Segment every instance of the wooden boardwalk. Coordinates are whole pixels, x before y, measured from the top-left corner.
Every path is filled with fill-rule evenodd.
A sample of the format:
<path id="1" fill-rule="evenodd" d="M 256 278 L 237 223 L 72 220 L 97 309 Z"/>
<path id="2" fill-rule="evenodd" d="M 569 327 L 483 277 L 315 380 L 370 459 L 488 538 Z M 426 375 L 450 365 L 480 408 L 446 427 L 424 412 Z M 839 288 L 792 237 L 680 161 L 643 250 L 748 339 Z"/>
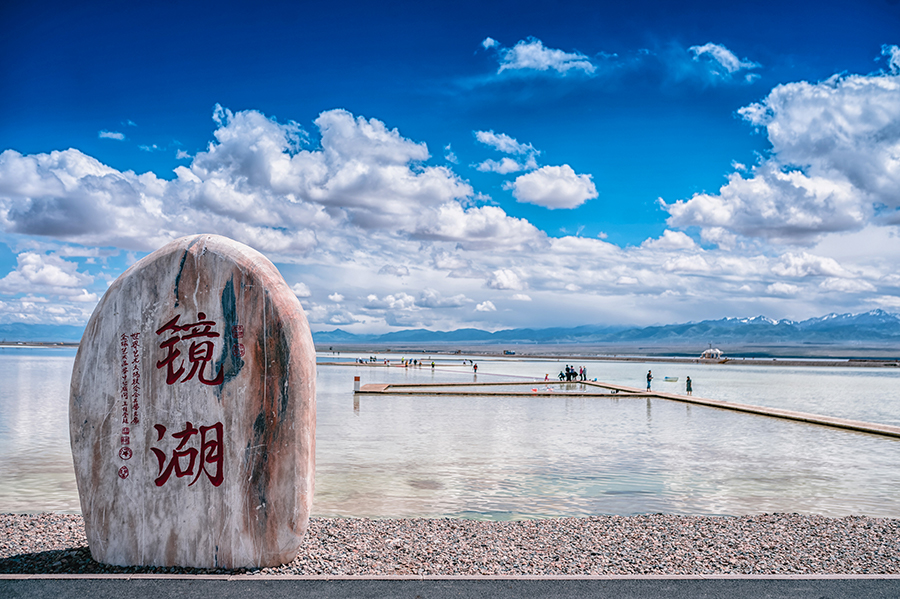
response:
<path id="1" fill-rule="evenodd" d="M 661 399 L 714 408 L 770 417 L 900 439 L 900 427 L 774 408 L 668 393 L 651 391 L 603 382 L 585 381 L 562 382 L 554 381 L 532 381 L 495 382 L 396 384 L 366 384 L 354 393 L 363 395 L 446 396 L 550 397 L 649 398 Z M 506 387 L 521 386 L 526 388 L 522 390 L 491 390 L 491 387 Z M 572 386 L 582 386 L 578 390 Z"/>

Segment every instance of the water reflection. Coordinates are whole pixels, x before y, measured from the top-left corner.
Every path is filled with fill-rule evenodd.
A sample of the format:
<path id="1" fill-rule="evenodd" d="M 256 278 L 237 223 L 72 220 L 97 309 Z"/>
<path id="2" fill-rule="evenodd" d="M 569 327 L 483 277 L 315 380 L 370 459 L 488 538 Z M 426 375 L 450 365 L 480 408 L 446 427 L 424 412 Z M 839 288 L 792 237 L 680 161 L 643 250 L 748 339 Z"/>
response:
<path id="1" fill-rule="evenodd" d="M 4 478 L 0 489 L 0 512 L 53 511 L 73 512 L 80 510 L 68 437 L 68 391 L 75 351 L 71 349 L 0 349 L 0 428 L 0 472 Z"/>
<path id="2" fill-rule="evenodd" d="M 322 515 L 350 515 L 376 517 L 447 516 L 501 518 L 608 513 L 627 514 L 654 512 L 701 514 L 735 514 L 798 510 L 838 516 L 856 513 L 896 517 L 900 511 L 893 464 L 900 458 L 900 443 L 889 439 L 651 399 L 624 396 L 601 398 L 558 397 L 362 396 L 357 421 L 349 428 L 334 397 L 347 397 L 348 385 L 320 367 L 319 440 L 316 512 Z M 478 377 L 493 382 L 512 374 L 533 376 L 540 381 L 552 363 L 491 362 L 481 359 Z M 430 382 L 413 369 L 360 369 L 364 383 Z M 639 386 L 642 365 L 629 364 L 632 381 L 614 371 L 624 365 L 614 364 L 609 378 L 602 377 L 600 365 L 591 369 L 603 381 Z M 471 382 L 472 374 L 451 366 L 441 372 L 441 381 Z M 769 388 L 778 389 L 779 370 L 751 372 L 769 379 Z M 706 391 L 729 377 L 701 376 Z M 845 372 L 852 379 L 865 388 L 866 376 Z M 731 395 L 747 403 L 750 397 L 731 390 Z"/>

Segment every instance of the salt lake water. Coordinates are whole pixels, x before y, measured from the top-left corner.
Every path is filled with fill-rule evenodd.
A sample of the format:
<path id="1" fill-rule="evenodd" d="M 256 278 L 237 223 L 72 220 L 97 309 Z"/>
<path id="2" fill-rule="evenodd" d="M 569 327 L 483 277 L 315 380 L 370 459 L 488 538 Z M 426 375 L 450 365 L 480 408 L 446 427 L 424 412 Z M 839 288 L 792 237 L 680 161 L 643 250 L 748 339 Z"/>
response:
<path id="1" fill-rule="evenodd" d="M 900 518 L 900 440 L 656 399 L 634 398 L 439 396 L 353 396 L 353 376 L 360 376 L 362 383 L 472 382 L 476 378 L 465 358 L 478 362 L 477 382 L 496 382 L 555 377 L 567 361 L 411 354 L 404 357 L 437 362 L 437 367 L 397 368 L 401 354 L 391 354 L 391 366 L 353 366 L 354 354 L 342 354 L 343 365 L 319 365 L 317 383 L 317 469 L 313 516 L 386 517 L 463 517 L 484 519 L 654 513 L 731 515 L 773 512 L 794 512 L 841 516 L 853 514 Z M 68 389 L 75 350 L 0 348 L 0 512 L 80 511 L 68 439 Z M 685 376 L 693 378 L 695 396 L 782 408 L 900 426 L 900 372 L 889 368 L 813 367 L 580 361 L 592 379 L 642 388 L 648 368 L 653 370 L 655 390 L 683 393 Z M 663 382 L 665 376 L 678 376 L 678 383 Z M 337 359 L 330 354 L 320 354 L 322 361 Z"/>

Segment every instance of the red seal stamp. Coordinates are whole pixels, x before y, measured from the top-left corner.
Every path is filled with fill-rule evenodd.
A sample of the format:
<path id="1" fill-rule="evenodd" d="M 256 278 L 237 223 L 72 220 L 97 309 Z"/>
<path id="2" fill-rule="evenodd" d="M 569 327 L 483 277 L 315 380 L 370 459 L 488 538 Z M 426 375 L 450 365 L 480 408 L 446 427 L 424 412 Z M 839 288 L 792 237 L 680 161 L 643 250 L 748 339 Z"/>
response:
<path id="1" fill-rule="evenodd" d="M 118 471 L 118 476 L 123 479 L 127 479 L 129 475 L 129 471 L 127 467 L 128 466 L 122 466 Z"/>
<path id="2" fill-rule="evenodd" d="M 118 453 L 119 457 L 123 460 L 128 460 L 132 457 L 133 453 L 132 449 L 127 446 L 123 446 L 125 447 L 121 447 Z"/>

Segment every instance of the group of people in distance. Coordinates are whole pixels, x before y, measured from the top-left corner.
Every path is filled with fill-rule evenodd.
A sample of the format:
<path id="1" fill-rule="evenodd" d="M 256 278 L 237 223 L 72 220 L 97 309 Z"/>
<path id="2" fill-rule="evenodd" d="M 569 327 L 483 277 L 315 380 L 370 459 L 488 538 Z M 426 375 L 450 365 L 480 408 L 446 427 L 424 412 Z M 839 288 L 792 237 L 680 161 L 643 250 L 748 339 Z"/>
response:
<path id="1" fill-rule="evenodd" d="M 586 381 L 587 379 L 587 371 L 585 367 L 580 367 L 576 370 L 575 366 L 565 365 L 565 369 L 559 373 L 559 380 L 562 381 L 579 381 L 577 380 Z"/>
<path id="2" fill-rule="evenodd" d="M 420 367 L 427 366 L 427 362 L 424 360 L 401 358 L 401 367 Z M 377 362 L 378 358 L 375 356 L 371 356 L 367 358 L 356 358 L 355 361 L 358 364 L 368 364 Z M 383 362 L 383 366 L 391 366 L 391 361 L 384 357 Z M 435 369 L 435 362 L 431 360 L 430 364 L 431 368 Z"/>
<path id="3" fill-rule="evenodd" d="M 425 360 L 421 360 L 415 359 L 410 360 L 405 358 L 401 358 L 401 364 L 405 367 L 421 367 L 427 365 Z M 435 369 L 435 361 L 430 362 L 431 369 Z"/>

